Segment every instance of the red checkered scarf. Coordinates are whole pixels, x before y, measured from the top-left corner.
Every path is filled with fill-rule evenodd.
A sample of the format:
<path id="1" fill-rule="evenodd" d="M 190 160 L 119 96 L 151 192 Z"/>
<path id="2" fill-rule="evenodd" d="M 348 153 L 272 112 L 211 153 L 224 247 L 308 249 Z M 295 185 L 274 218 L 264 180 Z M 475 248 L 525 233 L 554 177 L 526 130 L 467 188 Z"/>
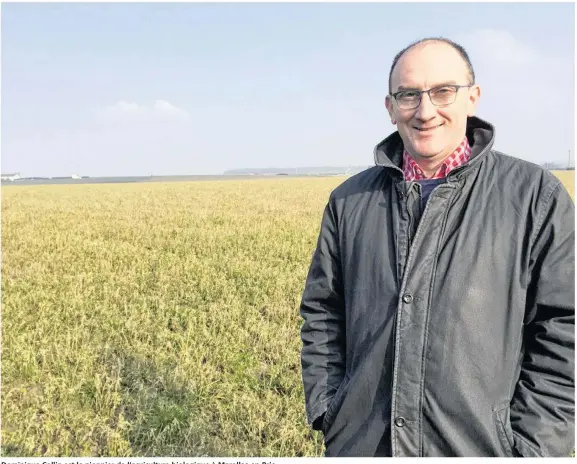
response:
<path id="1" fill-rule="evenodd" d="M 446 177 L 452 170 L 464 164 L 470 160 L 471 149 L 466 136 L 462 142 L 453 153 L 446 158 L 436 172 L 429 179 L 438 179 Z M 427 178 L 424 173 L 411 156 L 405 149 L 403 152 L 403 168 L 405 181 L 415 181 L 428 179 Z"/>

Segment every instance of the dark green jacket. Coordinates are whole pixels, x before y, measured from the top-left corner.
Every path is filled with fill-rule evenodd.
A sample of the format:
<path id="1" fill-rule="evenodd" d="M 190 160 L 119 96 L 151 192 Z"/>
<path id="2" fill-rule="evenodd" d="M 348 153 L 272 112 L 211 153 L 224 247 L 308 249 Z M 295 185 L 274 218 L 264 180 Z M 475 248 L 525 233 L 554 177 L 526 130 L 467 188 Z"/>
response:
<path id="1" fill-rule="evenodd" d="M 402 142 L 397 132 L 388 137 L 375 150 L 376 166 L 348 179 L 332 192 L 323 216 L 321 228 L 302 299 L 302 369 L 308 422 L 325 433 L 326 456 L 371 456 L 391 453 L 395 456 L 569 456 L 574 444 L 574 203 L 556 176 L 536 165 L 493 151 L 494 127 L 478 118 L 469 118 L 467 134 L 473 150 L 469 163 L 456 169 L 431 194 L 425 209 L 421 212 L 418 183 L 404 181 L 401 166 Z"/>

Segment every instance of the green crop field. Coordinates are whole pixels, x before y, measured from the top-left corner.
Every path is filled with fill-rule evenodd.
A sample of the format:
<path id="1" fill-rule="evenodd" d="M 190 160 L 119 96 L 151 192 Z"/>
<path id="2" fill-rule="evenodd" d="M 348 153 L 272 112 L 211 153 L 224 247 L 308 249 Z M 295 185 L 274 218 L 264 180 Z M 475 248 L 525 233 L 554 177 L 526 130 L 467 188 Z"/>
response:
<path id="1" fill-rule="evenodd" d="M 322 436 L 306 426 L 300 368 L 299 302 L 324 207 L 330 191 L 344 178 L 324 178 L 204 182 L 2 187 L 2 455 L 15 456 L 317 456 L 323 453 Z"/>

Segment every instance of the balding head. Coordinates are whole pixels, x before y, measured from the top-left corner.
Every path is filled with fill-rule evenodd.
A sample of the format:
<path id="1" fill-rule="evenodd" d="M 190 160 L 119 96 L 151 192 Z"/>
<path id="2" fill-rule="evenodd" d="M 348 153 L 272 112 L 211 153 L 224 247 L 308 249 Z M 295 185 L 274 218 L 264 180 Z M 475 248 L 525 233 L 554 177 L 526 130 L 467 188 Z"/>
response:
<path id="1" fill-rule="evenodd" d="M 433 37 L 429 38 L 425 38 L 412 43 L 398 53 L 393 60 L 389 74 L 389 93 L 393 93 L 392 80 L 393 73 L 400 59 L 408 52 L 415 49 L 422 48 L 427 45 L 435 44 L 440 45 L 444 45 L 453 49 L 463 61 L 467 68 L 468 80 L 471 85 L 475 83 L 475 75 L 473 67 L 467 52 L 462 46 L 448 39 L 441 37 Z"/>

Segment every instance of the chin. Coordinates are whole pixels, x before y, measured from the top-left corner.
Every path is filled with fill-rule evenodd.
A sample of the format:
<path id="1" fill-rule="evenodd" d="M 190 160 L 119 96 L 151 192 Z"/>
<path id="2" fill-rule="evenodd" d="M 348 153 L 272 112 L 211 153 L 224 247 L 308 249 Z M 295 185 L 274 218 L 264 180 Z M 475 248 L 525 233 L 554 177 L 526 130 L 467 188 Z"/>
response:
<path id="1" fill-rule="evenodd" d="M 413 148 L 416 154 L 422 157 L 428 158 L 429 157 L 433 157 L 442 151 L 442 147 L 429 144 L 422 144 L 416 143 Z"/>

